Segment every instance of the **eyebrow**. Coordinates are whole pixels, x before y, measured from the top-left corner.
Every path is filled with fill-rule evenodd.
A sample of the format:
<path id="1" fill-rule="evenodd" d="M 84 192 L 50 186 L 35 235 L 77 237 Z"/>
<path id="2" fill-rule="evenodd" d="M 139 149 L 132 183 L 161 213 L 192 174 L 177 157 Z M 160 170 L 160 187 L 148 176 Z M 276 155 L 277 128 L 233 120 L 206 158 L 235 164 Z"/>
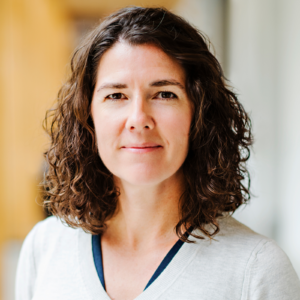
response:
<path id="1" fill-rule="evenodd" d="M 154 87 L 171 86 L 177 86 L 182 89 L 184 90 L 185 89 L 183 85 L 179 82 L 175 80 L 158 80 L 160 81 L 155 81 L 151 83 L 150 82 L 150 86 Z"/>
<path id="2" fill-rule="evenodd" d="M 97 90 L 97 92 L 98 92 L 103 89 L 122 89 L 127 88 L 127 85 L 126 84 L 116 83 L 104 83 L 104 84 L 100 86 Z"/>
<path id="3" fill-rule="evenodd" d="M 161 80 L 155 81 L 150 83 L 149 86 L 154 87 L 173 86 L 178 86 L 179 88 L 184 90 L 185 89 L 183 85 L 179 82 L 175 80 L 171 79 L 163 79 L 165 80 Z M 103 89 L 124 89 L 129 87 L 125 84 L 119 83 L 104 83 L 104 84 L 100 86 L 97 90 L 97 92 L 98 92 Z"/>

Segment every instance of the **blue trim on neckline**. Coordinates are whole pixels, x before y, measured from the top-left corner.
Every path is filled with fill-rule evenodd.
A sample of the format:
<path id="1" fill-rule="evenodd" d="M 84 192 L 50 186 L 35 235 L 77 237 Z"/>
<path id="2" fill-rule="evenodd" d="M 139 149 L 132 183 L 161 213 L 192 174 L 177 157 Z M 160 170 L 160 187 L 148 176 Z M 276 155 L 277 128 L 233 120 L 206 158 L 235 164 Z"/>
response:
<path id="1" fill-rule="evenodd" d="M 102 254 L 101 248 L 100 235 L 92 235 L 92 250 L 93 254 L 94 262 L 98 276 L 102 285 L 105 291 L 105 285 L 103 269 Z"/>
<path id="2" fill-rule="evenodd" d="M 144 290 L 146 290 L 157 278 L 164 270 L 168 265 L 177 253 L 183 244 L 184 242 L 180 240 L 179 239 L 167 254 L 162 261 L 147 284 Z"/>
<path id="3" fill-rule="evenodd" d="M 102 256 L 101 241 L 100 235 L 92 235 L 92 249 L 95 267 L 99 278 L 104 290 L 106 290 L 105 285 L 103 266 Z M 169 251 L 160 264 L 150 279 L 146 286 L 144 290 L 146 290 L 159 276 L 169 264 L 180 249 L 184 243 L 184 242 L 179 239 Z M 187 237 L 190 235 L 186 231 L 185 236 Z M 192 226 L 188 231 L 192 232 Z"/>

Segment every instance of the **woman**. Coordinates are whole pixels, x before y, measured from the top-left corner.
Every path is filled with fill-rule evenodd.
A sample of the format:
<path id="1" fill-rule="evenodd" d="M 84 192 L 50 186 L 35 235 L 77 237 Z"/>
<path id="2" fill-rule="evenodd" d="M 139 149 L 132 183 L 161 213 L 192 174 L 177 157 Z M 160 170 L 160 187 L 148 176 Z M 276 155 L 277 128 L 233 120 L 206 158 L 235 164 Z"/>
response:
<path id="1" fill-rule="evenodd" d="M 59 91 L 57 108 L 48 116 L 51 147 L 46 153 L 49 168 L 45 177 L 46 205 L 54 216 L 36 225 L 25 240 L 19 262 L 16 287 L 17 299 L 120 299 L 124 300 L 183 299 L 261 299 L 300 300 L 300 282 L 287 257 L 273 241 L 256 233 L 239 223 L 229 215 L 249 199 L 249 187 L 242 185 L 248 177 L 245 163 L 249 157 L 249 147 L 252 142 L 249 118 L 233 92 L 227 88 L 219 63 L 209 51 L 205 37 L 181 18 L 164 9 L 127 7 L 106 18 L 87 38 L 72 57 L 70 78 Z M 64 227 L 59 220 L 68 225 Z"/>

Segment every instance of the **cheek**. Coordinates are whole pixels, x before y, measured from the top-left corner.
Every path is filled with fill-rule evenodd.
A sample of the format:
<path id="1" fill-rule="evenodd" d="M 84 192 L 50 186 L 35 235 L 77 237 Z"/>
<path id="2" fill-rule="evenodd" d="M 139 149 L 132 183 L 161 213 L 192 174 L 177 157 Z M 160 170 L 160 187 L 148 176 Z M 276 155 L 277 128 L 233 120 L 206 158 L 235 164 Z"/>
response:
<path id="1" fill-rule="evenodd" d="M 116 118 L 115 119 L 112 115 L 108 115 L 104 112 L 97 112 L 93 114 L 93 119 L 95 128 L 95 132 L 97 141 L 98 149 L 100 155 L 106 155 L 110 153 L 105 153 L 111 151 L 112 147 L 115 147 L 118 141 L 118 137 L 120 136 L 121 129 L 122 127 L 120 123 L 120 119 Z"/>
<path id="2" fill-rule="evenodd" d="M 175 146 L 186 147 L 188 146 L 188 142 L 191 122 L 191 115 L 190 111 L 183 110 L 175 114 L 167 115 L 162 119 L 163 124 L 162 125 L 162 130 L 164 130 L 166 135 L 166 137 L 170 144 L 173 142 Z"/>

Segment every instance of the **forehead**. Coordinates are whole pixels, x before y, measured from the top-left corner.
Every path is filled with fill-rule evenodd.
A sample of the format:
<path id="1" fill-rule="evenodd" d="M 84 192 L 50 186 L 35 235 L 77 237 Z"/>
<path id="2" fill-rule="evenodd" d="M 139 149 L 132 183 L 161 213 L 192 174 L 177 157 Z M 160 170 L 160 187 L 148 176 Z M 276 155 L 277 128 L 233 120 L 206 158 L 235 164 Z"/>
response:
<path id="1" fill-rule="evenodd" d="M 138 45 L 131 45 L 125 42 L 118 42 L 111 48 L 105 52 L 100 60 L 97 72 L 97 84 L 100 83 L 104 80 L 128 80 L 133 78 L 141 80 L 155 80 L 159 78 L 165 78 L 170 77 L 184 84 L 185 78 L 185 73 L 183 67 L 173 58 L 168 55 L 158 47 L 150 44 Z"/>

